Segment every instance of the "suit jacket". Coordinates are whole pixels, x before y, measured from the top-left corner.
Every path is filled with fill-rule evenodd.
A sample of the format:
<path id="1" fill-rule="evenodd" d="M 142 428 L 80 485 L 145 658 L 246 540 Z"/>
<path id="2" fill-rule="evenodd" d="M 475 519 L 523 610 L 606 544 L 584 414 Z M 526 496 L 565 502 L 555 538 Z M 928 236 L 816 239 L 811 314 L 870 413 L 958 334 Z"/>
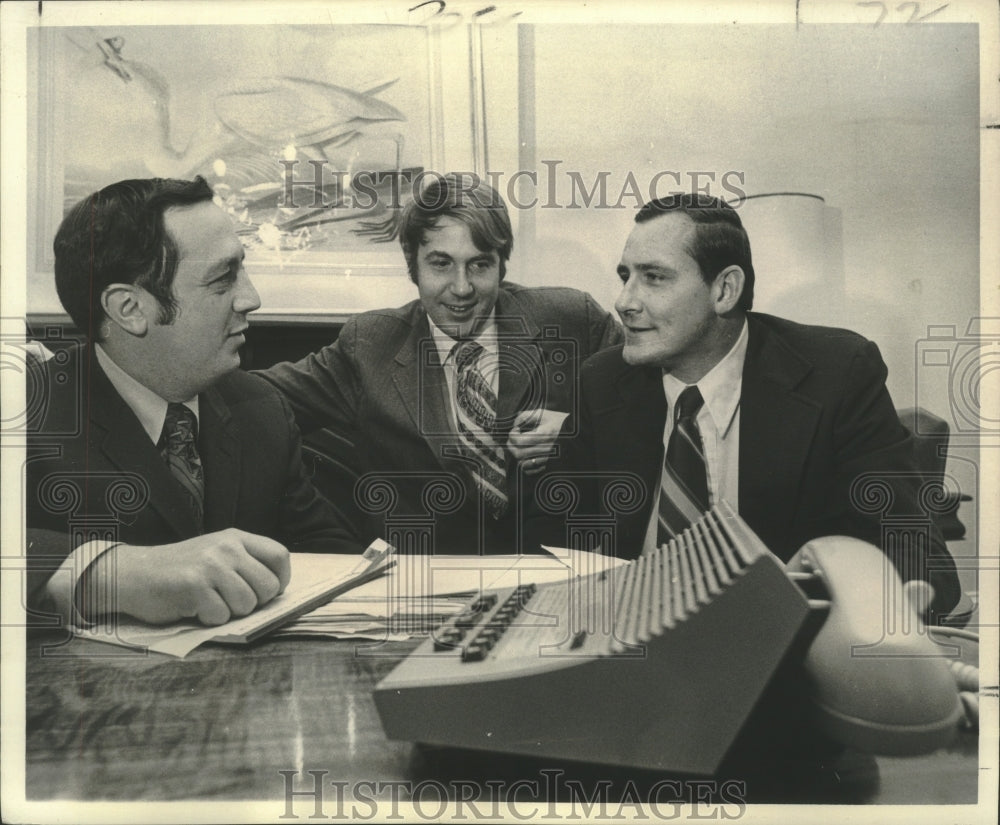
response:
<path id="1" fill-rule="evenodd" d="M 139 420 L 111 384 L 89 348 L 74 351 L 62 365 L 55 358 L 35 368 L 34 388 L 43 392 L 46 401 L 30 427 L 26 473 L 29 586 L 29 606 L 44 605 L 44 583 L 73 549 L 92 537 L 142 545 L 168 544 L 230 527 L 271 537 L 295 551 L 358 552 L 361 545 L 346 527 L 345 519 L 311 486 L 302 463 L 300 439 L 290 411 L 283 398 L 259 378 L 236 371 L 199 396 L 199 449 L 205 476 L 204 528 L 200 531 L 178 485 Z"/>
<path id="2" fill-rule="evenodd" d="M 918 547 L 886 548 L 904 578 L 930 578 L 937 592 L 936 609 L 948 609 L 958 601 L 959 587 L 954 564 L 930 516 L 920 508 L 919 491 L 923 480 L 914 463 L 912 435 L 901 425 L 885 385 L 887 370 L 875 344 L 850 331 L 802 325 L 768 315 L 750 313 L 747 350 L 740 397 L 739 513 L 770 550 L 786 561 L 809 539 L 829 535 L 849 535 L 883 546 L 883 524 L 894 518 L 924 534 L 932 561 Z M 565 444 L 562 456 L 548 467 L 552 474 L 570 474 L 580 496 L 571 513 L 553 517 L 552 501 L 540 508 L 530 522 L 531 541 L 567 543 L 567 516 L 578 519 L 589 512 L 599 518 L 613 515 L 615 553 L 629 559 L 640 555 L 662 471 L 666 402 L 660 369 L 626 364 L 619 346 L 593 356 L 582 369 L 579 433 Z M 608 496 L 609 485 L 625 480 L 628 493 Z M 543 479 L 538 498 L 548 493 Z M 609 514 L 612 500 L 618 512 Z"/>
<path id="3" fill-rule="evenodd" d="M 380 532 L 403 552 L 517 552 L 523 488 L 529 486 L 512 459 L 507 462 L 510 507 L 499 521 L 485 513 L 467 463 L 457 454 L 459 442 L 452 427 L 447 382 L 423 307 L 416 301 L 399 308 L 374 311 L 351 318 L 333 344 L 296 363 L 279 364 L 259 374 L 287 396 L 303 433 L 325 428 L 323 450 L 333 469 L 324 491 L 342 506 L 351 505 L 362 530 Z M 519 411 L 538 408 L 570 412 L 575 402 L 578 366 L 591 354 L 622 339 L 619 324 L 585 293 L 565 288 L 526 288 L 503 282 L 496 305 L 500 366 L 496 437 L 504 444 Z"/>

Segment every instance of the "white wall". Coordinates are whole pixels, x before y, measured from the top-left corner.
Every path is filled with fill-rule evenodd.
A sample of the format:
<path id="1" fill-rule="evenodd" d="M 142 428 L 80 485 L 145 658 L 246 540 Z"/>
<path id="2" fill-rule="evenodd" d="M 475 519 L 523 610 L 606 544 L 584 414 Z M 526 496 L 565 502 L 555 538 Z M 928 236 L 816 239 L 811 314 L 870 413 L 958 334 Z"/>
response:
<path id="1" fill-rule="evenodd" d="M 623 208 L 545 208 L 549 168 L 541 161 L 555 161 L 556 204 L 569 205 L 573 194 L 568 172 L 577 171 L 589 187 L 605 170 L 609 205 L 615 203 L 630 171 L 644 191 L 656 171 L 676 171 L 689 189 L 692 172 L 715 172 L 711 193 L 733 199 L 722 183 L 727 171 L 729 186 L 753 194 L 788 191 L 815 194 L 825 199 L 828 219 L 842 224 L 842 277 L 838 271 L 839 249 L 828 249 L 830 281 L 805 278 L 809 288 L 769 297 L 769 283 L 789 274 L 766 271 L 768 236 L 754 236 L 762 310 L 854 329 L 878 342 L 890 369 L 890 390 L 898 407 L 915 400 L 915 346 L 930 324 L 956 325 L 961 333 L 978 310 L 979 106 L 978 45 L 975 26 L 896 27 L 822 26 L 542 26 L 521 35 L 521 58 L 534 66 L 530 95 L 521 96 L 521 119 L 534 134 L 521 133 L 521 163 L 539 172 L 539 207 L 521 215 L 520 255 L 513 276 L 523 282 L 572 284 L 587 289 L 610 308 L 617 290 L 615 267 L 637 203 L 626 196 Z M 931 401 L 939 415 L 947 408 L 948 398 L 938 393 Z M 659 194 L 678 188 L 673 177 L 664 177 Z M 511 117 L 509 112 L 495 111 L 492 122 Z"/>

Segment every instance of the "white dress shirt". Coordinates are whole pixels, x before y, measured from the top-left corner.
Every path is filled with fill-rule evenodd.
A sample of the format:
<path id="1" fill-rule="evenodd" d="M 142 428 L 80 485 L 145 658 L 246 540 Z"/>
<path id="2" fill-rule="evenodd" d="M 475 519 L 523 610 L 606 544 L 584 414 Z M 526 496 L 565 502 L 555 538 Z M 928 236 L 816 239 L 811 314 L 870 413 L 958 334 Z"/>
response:
<path id="1" fill-rule="evenodd" d="M 746 356 L 748 339 L 748 326 L 745 320 L 740 335 L 728 353 L 704 376 L 696 383 L 704 402 L 696 418 L 705 454 L 710 507 L 724 499 L 738 511 L 739 475 L 740 400 L 743 368 Z M 668 406 L 663 436 L 663 444 L 665 451 L 674 425 L 674 411 L 677 400 L 687 385 L 669 373 L 663 372 L 663 384 Z M 644 553 L 655 548 L 658 530 L 658 492 L 645 538 Z"/>

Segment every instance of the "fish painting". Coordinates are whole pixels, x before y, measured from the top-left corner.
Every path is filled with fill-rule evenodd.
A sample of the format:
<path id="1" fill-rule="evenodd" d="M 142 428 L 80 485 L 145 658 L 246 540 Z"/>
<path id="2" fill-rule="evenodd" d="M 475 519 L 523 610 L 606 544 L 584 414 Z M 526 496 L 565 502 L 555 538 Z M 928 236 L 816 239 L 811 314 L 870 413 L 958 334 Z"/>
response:
<path id="1" fill-rule="evenodd" d="M 126 38 L 120 35 L 105 37 L 91 29 L 101 61 L 116 80 L 139 90 L 152 109 L 155 145 L 142 155 L 146 166 L 155 176 L 189 178 L 199 173 L 208 177 L 231 214 L 243 224 L 244 232 L 266 225 L 268 244 L 308 225 L 321 241 L 324 223 L 366 219 L 351 231 L 373 243 L 393 239 L 399 209 L 388 209 L 379 200 L 369 209 L 330 210 L 326 216 L 300 210 L 281 210 L 285 168 L 280 160 L 312 160 L 326 162 L 338 175 L 319 189 L 324 203 L 343 201 L 355 173 L 367 171 L 384 173 L 385 169 L 351 168 L 356 161 L 343 162 L 343 148 L 366 139 L 391 140 L 395 145 L 393 171 L 401 172 L 404 139 L 398 125 L 408 120 L 398 108 L 376 96 L 399 81 L 393 78 L 361 92 L 323 80 L 291 76 L 263 76 L 227 82 L 209 100 L 212 116 L 190 134 L 183 146 L 178 145 L 171 120 L 172 108 L 181 104 L 172 98 L 170 82 L 151 64 L 128 57 Z M 309 185 L 296 181 L 296 198 L 311 204 L 315 197 Z M 293 245 L 300 248 L 303 235 L 299 232 Z"/>

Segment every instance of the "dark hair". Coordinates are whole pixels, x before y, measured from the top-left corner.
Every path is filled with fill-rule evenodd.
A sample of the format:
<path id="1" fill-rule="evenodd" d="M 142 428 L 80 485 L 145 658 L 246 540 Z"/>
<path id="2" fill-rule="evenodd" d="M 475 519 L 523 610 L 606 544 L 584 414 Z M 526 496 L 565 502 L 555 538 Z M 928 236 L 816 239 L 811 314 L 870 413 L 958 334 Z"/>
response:
<path id="1" fill-rule="evenodd" d="M 744 287 L 737 307 L 747 312 L 752 308 L 755 276 L 752 261 L 749 238 L 735 209 L 723 200 L 699 193 L 684 193 L 653 200 L 641 207 L 635 218 L 635 223 L 645 223 L 660 215 L 672 212 L 683 212 L 695 223 L 694 242 L 688 252 L 698 264 L 703 278 L 708 283 L 712 283 L 719 272 L 729 266 L 735 265 L 740 267 L 744 274 Z"/>
<path id="2" fill-rule="evenodd" d="M 500 259 L 500 278 L 505 277 L 506 265 L 513 248 L 513 233 L 507 208 L 498 192 L 476 175 L 454 174 L 440 175 L 429 173 L 434 178 L 405 208 L 400 220 L 399 237 L 411 280 L 417 281 L 417 256 L 419 247 L 426 242 L 426 231 L 435 228 L 442 217 L 453 217 L 468 226 L 473 243 L 481 251 L 496 251 Z"/>
<path id="3" fill-rule="evenodd" d="M 154 296 L 160 307 L 159 324 L 173 323 L 177 307 L 171 291 L 179 256 L 176 244 L 165 228 L 164 213 L 168 208 L 188 206 L 212 200 L 214 191 L 200 175 L 193 181 L 169 179 L 140 179 L 119 181 L 88 196 L 74 206 L 63 219 L 54 239 L 56 288 L 61 302 L 77 327 L 93 341 L 101 340 L 100 330 L 104 315 L 101 301 L 104 290 L 113 283 L 137 284 Z"/>

